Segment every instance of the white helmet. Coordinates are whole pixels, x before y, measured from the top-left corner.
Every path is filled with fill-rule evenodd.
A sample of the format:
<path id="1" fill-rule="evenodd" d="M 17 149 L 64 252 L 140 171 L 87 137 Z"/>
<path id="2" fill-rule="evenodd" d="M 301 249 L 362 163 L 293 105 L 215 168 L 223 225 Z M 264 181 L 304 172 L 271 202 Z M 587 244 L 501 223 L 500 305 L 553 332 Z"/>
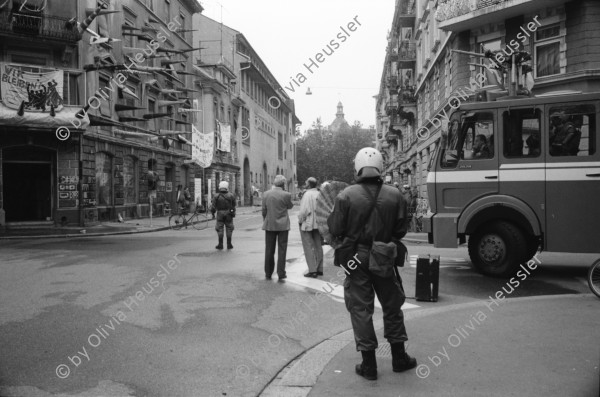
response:
<path id="1" fill-rule="evenodd" d="M 366 147 L 359 150 L 355 157 L 354 162 L 355 170 L 356 174 L 365 177 L 371 177 L 380 176 L 383 169 L 383 158 L 380 152 L 375 149 L 370 147 Z M 361 170 L 365 167 L 371 167 L 376 169 L 377 173 L 375 174 L 374 170 L 370 170 L 369 175 L 364 174 L 366 173 L 361 174 Z"/>
<path id="2" fill-rule="evenodd" d="M 228 190 L 229 185 L 227 181 L 221 181 L 219 184 L 219 190 Z"/>

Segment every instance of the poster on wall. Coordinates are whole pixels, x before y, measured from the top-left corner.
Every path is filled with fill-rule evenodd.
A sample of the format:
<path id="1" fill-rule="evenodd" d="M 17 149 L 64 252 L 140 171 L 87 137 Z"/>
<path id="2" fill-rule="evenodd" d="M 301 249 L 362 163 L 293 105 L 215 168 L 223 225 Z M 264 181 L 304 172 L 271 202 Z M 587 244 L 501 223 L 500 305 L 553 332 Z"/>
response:
<path id="1" fill-rule="evenodd" d="M 203 168 L 207 168 L 211 165 L 213 157 L 214 145 L 214 134 L 213 132 L 205 134 L 201 133 L 195 126 L 192 126 L 192 160 Z"/>
<path id="2" fill-rule="evenodd" d="M 218 128 L 217 135 L 218 133 L 218 145 L 217 149 L 224 152 L 230 152 L 231 126 L 230 124 L 217 122 Z"/>
<path id="3" fill-rule="evenodd" d="M 64 75 L 62 70 L 56 70 L 44 68 L 39 68 L 37 72 L 33 72 L 28 70 L 23 66 L 4 63 L 0 63 L 0 84 L 1 98 L 4 106 L 14 109 L 22 109 L 27 112 L 50 112 L 52 108 L 57 112 L 63 108 L 63 100 L 62 96 L 63 91 Z"/>
<path id="4" fill-rule="evenodd" d="M 196 206 L 198 206 L 202 205 L 202 178 L 195 178 L 194 181 L 194 194 Z"/>

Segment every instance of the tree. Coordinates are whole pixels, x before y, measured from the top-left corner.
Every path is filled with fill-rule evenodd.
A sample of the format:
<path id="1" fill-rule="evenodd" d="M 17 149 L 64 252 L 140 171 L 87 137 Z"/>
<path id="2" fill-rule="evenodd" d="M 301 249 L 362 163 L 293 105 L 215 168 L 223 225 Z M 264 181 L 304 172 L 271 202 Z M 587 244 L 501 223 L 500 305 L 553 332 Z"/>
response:
<path id="1" fill-rule="evenodd" d="M 353 159 L 360 148 L 372 146 L 373 136 L 373 131 L 362 128 L 362 124 L 357 121 L 350 127 L 343 128 L 335 132 L 330 131 L 322 125 L 321 119 L 317 118 L 311 129 L 307 130 L 303 136 L 297 140 L 297 162 L 298 181 L 301 183 L 311 176 L 315 177 L 321 182 L 334 179 L 348 183 L 354 181 L 354 170 Z"/>

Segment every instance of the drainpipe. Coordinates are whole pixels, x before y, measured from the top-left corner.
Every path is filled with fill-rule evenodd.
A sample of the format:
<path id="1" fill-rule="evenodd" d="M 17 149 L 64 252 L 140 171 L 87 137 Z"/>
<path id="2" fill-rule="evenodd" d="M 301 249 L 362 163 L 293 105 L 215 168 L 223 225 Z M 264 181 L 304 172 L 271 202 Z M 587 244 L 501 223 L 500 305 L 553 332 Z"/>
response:
<path id="1" fill-rule="evenodd" d="M 84 214 L 83 199 L 83 191 L 82 187 L 83 181 L 83 132 L 81 132 L 79 138 L 79 173 L 78 194 L 79 200 L 78 198 L 79 208 L 79 224 L 81 228 L 85 226 Z"/>

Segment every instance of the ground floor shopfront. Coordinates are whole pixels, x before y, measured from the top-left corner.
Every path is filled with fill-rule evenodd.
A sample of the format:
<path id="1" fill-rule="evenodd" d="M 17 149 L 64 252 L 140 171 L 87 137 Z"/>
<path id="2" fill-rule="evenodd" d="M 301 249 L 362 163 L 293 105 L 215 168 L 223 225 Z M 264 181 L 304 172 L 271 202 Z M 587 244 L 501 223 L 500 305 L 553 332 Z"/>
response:
<path id="1" fill-rule="evenodd" d="M 150 196 L 156 196 L 152 198 L 153 214 L 163 214 L 167 208 L 176 209 L 178 186 L 189 188 L 191 193 L 195 192 L 194 181 L 197 166 L 185 163 L 189 158 L 184 147 L 177 151 L 146 146 L 136 142 L 128 142 L 117 138 L 95 134 L 73 133 L 67 140 L 59 140 L 53 131 L 15 131 L 5 128 L 0 133 L 0 225 L 24 222 L 39 222 L 58 225 L 86 225 L 98 222 L 145 217 L 150 215 Z M 148 189 L 148 171 L 154 171 L 158 176 L 155 193 Z"/>

